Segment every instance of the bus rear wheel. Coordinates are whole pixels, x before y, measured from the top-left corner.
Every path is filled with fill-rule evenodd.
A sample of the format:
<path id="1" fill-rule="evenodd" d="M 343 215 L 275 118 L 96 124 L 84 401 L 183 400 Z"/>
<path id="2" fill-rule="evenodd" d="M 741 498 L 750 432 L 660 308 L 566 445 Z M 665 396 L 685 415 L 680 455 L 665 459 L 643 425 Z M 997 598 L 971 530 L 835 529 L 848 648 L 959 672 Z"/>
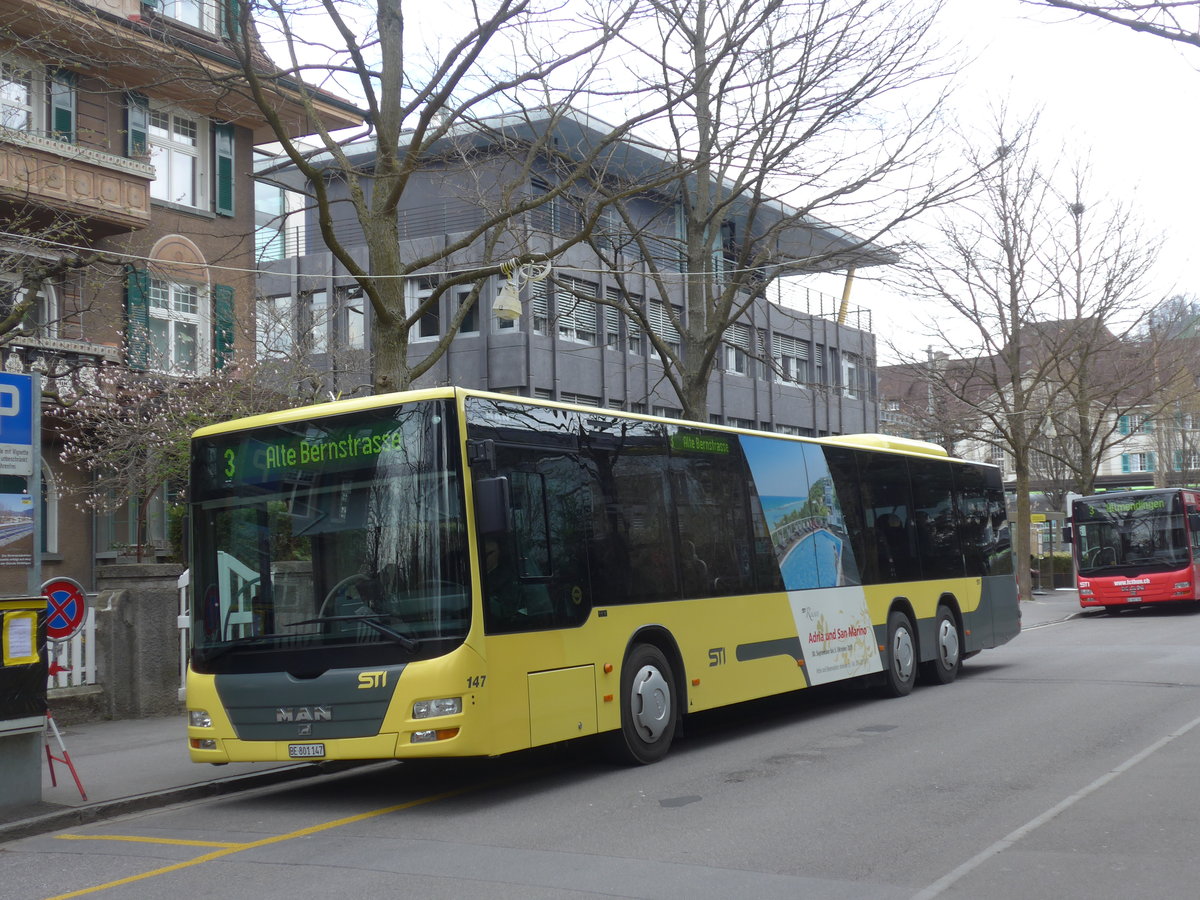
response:
<path id="1" fill-rule="evenodd" d="M 901 697 L 910 694 L 916 681 L 917 667 L 917 644 L 910 619 L 906 614 L 898 610 L 893 610 L 889 615 L 887 623 L 887 640 L 886 649 L 884 691 L 886 696 Z"/>
<path id="2" fill-rule="evenodd" d="M 626 659 L 621 673 L 621 728 L 613 737 L 612 749 L 617 759 L 627 764 L 646 765 L 657 761 L 666 756 L 675 733 L 678 714 L 675 685 L 670 665 L 662 651 L 650 644 L 642 644 L 634 647 Z"/>
<path id="3" fill-rule="evenodd" d="M 960 637 L 956 621 L 950 609 L 941 604 L 938 608 L 935 624 L 934 647 L 935 655 L 934 659 L 921 665 L 921 674 L 924 679 L 941 684 L 948 684 L 955 680 L 961 669 L 962 659 Z"/>

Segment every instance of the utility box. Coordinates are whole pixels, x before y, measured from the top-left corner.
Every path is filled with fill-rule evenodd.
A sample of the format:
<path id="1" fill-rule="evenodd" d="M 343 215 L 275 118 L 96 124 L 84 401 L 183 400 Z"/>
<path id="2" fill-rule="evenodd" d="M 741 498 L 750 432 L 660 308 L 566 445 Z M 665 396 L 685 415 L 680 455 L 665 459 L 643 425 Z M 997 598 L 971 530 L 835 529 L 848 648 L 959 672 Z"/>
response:
<path id="1" fill-rule="evenodd" d="M 41 756 L 47 707 L 46 694 L 48 660 L 46 652 L 46 597 L 0 598 L 0 742 L 0 808 L 35 804 L 41 801 Z"/>

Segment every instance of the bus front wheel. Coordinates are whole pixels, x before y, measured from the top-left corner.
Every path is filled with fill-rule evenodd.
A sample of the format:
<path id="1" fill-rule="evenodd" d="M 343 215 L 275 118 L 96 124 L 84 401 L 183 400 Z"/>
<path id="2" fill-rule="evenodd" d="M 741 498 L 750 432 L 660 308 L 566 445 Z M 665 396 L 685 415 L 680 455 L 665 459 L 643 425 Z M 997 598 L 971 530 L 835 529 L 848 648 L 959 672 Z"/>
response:
<path id="1" fill-rule="evenodd" d="M 908 695 L 912 690 L 915 683 L 917 671 L 917 644 L 910 619 L 906 614 L 898 610 L 893 610 L 889 615 L 887 623 L 887 636 L 884 689 L 887 696 L 900 697 Z"/>
<path id="2" fill-rule="evenodd" d="M 924 679 L 941 684 L 948 684 L 955 680 L 961 669 L 962 658 L 960 637 L 955 619 L 948 606 L 940 605 L 937 611 L 934 640 L 935 644 L 935 658 L 921 665 L 921 673 Z"/>
<path id="3" fill-rule="evenodd" d="M 668 751 L 675 732 L 678 715 L 675 686 L 671 667 L 662 651 L 653 645 L 642 644 L 635 647 L 626 658 L 621 675 L 621 728 L 614 736 L 613 748 L 615 756 L 622 762 L 643 765 L 659 761 Z"/>

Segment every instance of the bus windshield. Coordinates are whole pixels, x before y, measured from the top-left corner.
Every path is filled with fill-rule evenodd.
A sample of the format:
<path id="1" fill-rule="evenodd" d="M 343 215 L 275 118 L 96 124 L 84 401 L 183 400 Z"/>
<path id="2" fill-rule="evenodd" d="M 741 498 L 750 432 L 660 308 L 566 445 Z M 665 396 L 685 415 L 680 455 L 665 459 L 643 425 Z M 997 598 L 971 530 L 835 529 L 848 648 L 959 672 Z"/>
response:
<path id="1" fill-rule="evenodd" d="M 1178 492 L 1161 493 L 1139 492 L 1137 496 L 1121 495 L 1092 497 L 1076 501 L 1074 508 L 1077 559 L 1081 576 L 1125 572 L 1149 572 L 1179 569 L 1189 564 L 1190 556 L 1182 506 Z"/>
<path id="2" fill-rule="evenodd" d="M 460 458 L 453 406 L 445 400 L 422 402 L 197 438 L 193 446 L 192 507 L 193 560 L 192 665 L 198 671 L 227 672 L 284 669 L 296 673 L 316 673 L 338 665 L 386 665 L 440 654 L 463 640 L 469 627 L 470 602 Z"/>

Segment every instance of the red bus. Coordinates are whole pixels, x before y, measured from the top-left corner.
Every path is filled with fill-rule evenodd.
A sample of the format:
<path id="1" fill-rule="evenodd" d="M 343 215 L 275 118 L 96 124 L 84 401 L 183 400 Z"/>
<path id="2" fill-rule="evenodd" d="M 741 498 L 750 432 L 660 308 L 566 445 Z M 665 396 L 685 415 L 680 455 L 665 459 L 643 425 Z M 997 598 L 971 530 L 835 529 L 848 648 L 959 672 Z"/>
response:
<path id="1" fill-rule="evenodd" d="M 1165 489 L 1104 493 L 1075 500 L 1072 511 L 1074 556 L 1078 575 L 1079 600 L 1082 607 L 1101 607 L 1114 614 L 1130 606 L 1159 602 L 1197 601 L 1200 597 L 1200 491 Z"/>

